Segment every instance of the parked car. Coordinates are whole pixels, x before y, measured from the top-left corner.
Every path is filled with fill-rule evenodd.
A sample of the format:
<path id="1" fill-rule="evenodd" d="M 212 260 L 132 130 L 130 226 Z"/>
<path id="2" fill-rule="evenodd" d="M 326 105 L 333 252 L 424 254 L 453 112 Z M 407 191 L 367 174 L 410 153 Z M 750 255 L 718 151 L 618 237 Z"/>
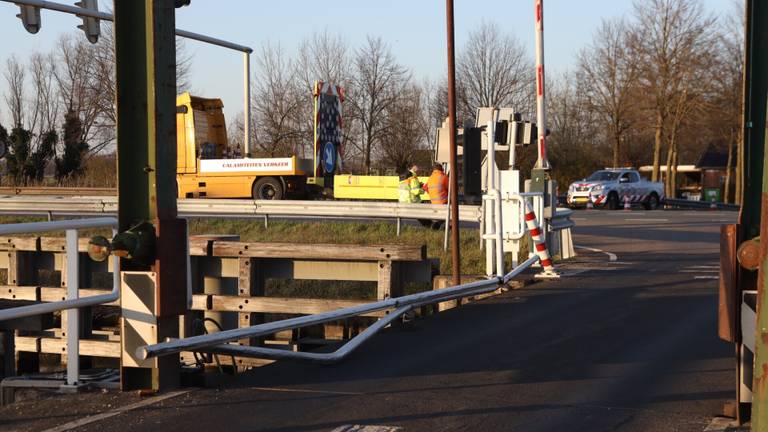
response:
<path id="1" fill-rule="evenodd" d="M 587 207 L 589 202 L 595 207 L 614 209 L 623 208 L 625 200 L 632 204 L 642 204 L 646 210 L 655 210 L 664 201 L 664 188 L 662 182 L 652 182 L 640 177 L 638 170 L 621 168 L 623 169 L 607 169 L 596 171 L 587 178 L 574 182 L 569 187 L 566 200 L 568 206 L 572 208 Z"/>

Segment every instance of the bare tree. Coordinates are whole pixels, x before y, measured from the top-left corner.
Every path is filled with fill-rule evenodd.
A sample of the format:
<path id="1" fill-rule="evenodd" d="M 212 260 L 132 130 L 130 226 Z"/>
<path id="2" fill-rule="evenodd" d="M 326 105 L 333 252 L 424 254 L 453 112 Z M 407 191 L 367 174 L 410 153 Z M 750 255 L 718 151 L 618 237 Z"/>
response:
<path id="1" fill-rule="evenodd" d="M 712 113 L 717 121 L 710 122 L 718 127 L 715 133 L 726 143 L 728 155 L 724 188 L 724 201 L 740 204 L 742 192 L 743 136 L 741 132 L 743 109 L 742 89 L 743 85 L 744 33 L 744 24 L 743 3 L 733 1 L 731 12 L 724 22 L 722 30 L 719 36 L 716 50 L 717 58 L 711 70 L 715 96 L 712 102 Z M 731 200 L 730 190 L 735 178 L 734 196 Z M 731 169 L 735 158 L 736 170 L 735 175 Z"/>
<path id="2" fill-rule="evenodd" d="M 553 172 L 559 184 L 566 186 L 576 179 L 584 177 L 592 171 L 608 163 L 602 134 L 599 126 L 602 114 L 595 111 L 589 97 L 589 92 L 582 88 L 584 81 L 575 79 L 571 73 L 566 73 L 547 82 L 548 94 L 548 119 L 552 132 L 548 143 L 550 161 L 556 168 Z"/>
<path id="3" fill-rule="evenodd" d="M 709 28 L 715 23 L 713 18 L 704 16 L 701 4 L 695 0 L 636 0 L 634 4 L 634 13 L 635 23 L 632 38 L 634 53 L 642 66 L 641 83 L 646 94 L 650 95 L 650 108 L 653 113 L 654 143 L 652 181 L 657 181 L 659 177 L 661 152 L 666 136 L 665 130 L 675 105 L 673 97 L 682 87 L 681 82 L 691 76 L 690 70 L 694 65 L 695 59 L 705 51 Z"/>
<path id="4" fill-rule="evenodd" d="M 89 50 L 93 79 L 89 81 L 91 85 L 89 91 L 93 97 L 92 103 L 98 112 L 97 120 L 88 127 L 95 138 L 89 144 L 89 151 L 91 155 L 99 152 L 114 143 L 116 127 L 116 109 L 115 56 L 114 31 L 112 26 L 102 26 L 102 32 L 99 42 Z M 187 91 L 190 85 L 192 58 L 186 49 L 183 39 L 176 37 L 176 71 L 177 93 Z M 85 43 L 83 40 L 78 43 Z"/>
<path id="5" fill-rule="evenodd" d="M 13 127 L 21 127 L 24 122 L 24 102 L 26 74 L 23 65 L 19 62 L 15 56 L 11 56 L 6 62 L 6 67 L 3 75 L 6 81 L 7 88 L 7 92 L 5 96 L 6 105 L 13 123 Z"/>
<path id="6" fill-rule="evenodd" d="M 628 49 L 626 24 L 622 19 L 612 21 L 603 21 L 590 46 L 581 51 L 579 58 L 579 79 L 582 88 L 585 92 L 591 109 L 598 113 L 606 124 L 612 143 L 612 166 L 619 167 L 621 162 L 621 146 L 625 132 L 629 129 L 631 112 L 634 108 L 635 100 L 632 90 L 637 84 L 639 69 L 635 58 Z"/>
<path id="7" fill-rule="evenodd" d="M 459 55 L 457 61 L 457 93 L 464 118 L 474 118 L 476 107 L 512 107 L 522 112 L 531 107 L 535 88 L 535 80 L 533 63 L 520 43 L 511 36 L 503 36 L 497 24 L 485 22 L 476 30 L 470 33 L 468 41 Z"/>
<path id="8" fill-rule="evenodd" d="M 297 75 L 295 64 L 286 57 L 280 46 L 267 43 L 262 48 L 257 58 L 258 72 L 258 77 L 254 90 L 254 99 L 253 104 L 256 123 L 256 133 L 259 139 L 256 144 L 260 152 L 271 157 L 282 155 L 295 154 L 300 146 L 302 131 L 301 127 L 296 124 L 297 113 L 303 101 Z"/>
<path id="9" fill-rule="evenodd" d="M 386 127 L 385 113 L 397 100 L 398 92 L 409 79 L 409 72 L 397 62 L 386 43 L 379 37 L 375 38 L 369 36 L 364 45 L 357 50 L 354 60 L 354 72 L 348 94 L 347 102 L 360 125 L 362 135 L 358 146 L 363 159 L 363 169 L 365 174 L 370 174 L 372 162 L 372 148 L 383 140 Z"/>
<path id="10" fill-rule="evenodd" d="M 424 91 L 417 85 L 408 83 L 402 86 L 397 93 L 393 102 L 387 110 L 385 118 L 385 138 L 376 148 L 379 163 L 385 168 L 395 168 L 399 171 L 405 170 L 407 164 L 418 162 L 418 154 L 423 151 L 429 151 L 425 141 L 427 137 L 423 132 L 427 129 L 424 105 Z"/>
<path id="11" fill-rule="evenodd" d="M 59 108 L 58 89 L 56 85 L 54 74 L 55 68 L 55 61 L 53 55 L 45 55 L 38 53 L 31 55 L 29 67 L 31 74 L 35 96 L 34 100 L 31 104 L 32 116 L 34 119 L 31 123 L 37 126 L 37 134 L 42 136 L 44 132 L 56 129 L 57 123 L 59 119 Z"/>

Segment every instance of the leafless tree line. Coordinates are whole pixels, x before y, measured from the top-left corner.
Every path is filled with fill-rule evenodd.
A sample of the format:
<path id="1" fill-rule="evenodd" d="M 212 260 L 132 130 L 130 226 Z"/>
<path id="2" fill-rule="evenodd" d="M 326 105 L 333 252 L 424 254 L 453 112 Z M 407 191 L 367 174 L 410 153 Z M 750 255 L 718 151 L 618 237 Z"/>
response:
<path id="1" fill-rule="evenodd" d="M 400 169 L 409 163 L 431 161 L 435 130 L 444 121 L 447 111 L 445 78 L 434 81 L 415 79 L 412 72 L 398 61 L 388 45 L 381 37 L 369 36 L 355 48 L 340 36 L 324 31 L 306 37 L 293 57 L 278 44 L 264 43 L 256 55 L 256 71 L 253 89 L 253 141 L 259 154 L 269 156 L 294 154 L 311 157 L 313 114 L 312 88 L 315 81 L 329 82 L 340 85 L 345 89 L 343 154 L 344 170 L 366 174 Z M 519 106 L 523 111 L 531 105 L 534 89 L 533 66 L 528 54 L 513 37 L 504 35 L 496 24 L 484 23 L 473 32 L 457 58 L 461 118 L 474 118 L 478 106 Z M 230 126 L 231 140 L 238 142 L 242 133 L 242 117 Z"/>
<path id="2" fill-rule="evenodd" d="M 19 128 L 32 132 L 32 152 L 49 131 L 62 132 L 65 116 L 74 114 L 82 124 L 80 140 L 88 144 L 90 155 L 109 148 L 114 144 L 116 119 L 115 104 L 115 59 L 113 35 L 110 26 L 103 26 L 101 38 L 97 44 L 90 44 L 80 35 L 63 34 L 49 53 L 35 52 L 25 59 L 12 56 L 6 60 L 2 74 L 6 87 L 4 97 L 6 118 L 10 129 Z M 186 88 L 191 62 L 182 44 L 177 42 L 177 71 L 178 89 Z M 64 134 L 58 133 L 62 140 Z"/>
<path id="3" fill-rule="evenodd" d="M 673 195 L 678 184 L 677 167 L 683 164 L 693 164 L 706 149 L 711 148 L 728 154 L 728 168 L 726 176 L 725 201 L 733 201 L 730 185 L 735 184 L 736 200 L 740 195 L 741 183 L 740 164 L 732 174 L 731 163 L 741 159 L 740 131 L 743 49 L 742 8 L 735 1 L 732 15 L 721 20 L 706 12 L 699 0 L 636 0 L 631 14 L 627 17 L 604 21 L 593 37 L 592 43 L 580 52 L 575 72 L 557 79 L 549 101 L 552 123 L 551 154 L 561 182 L 566 184 L 600 166 L 652 165 L 651 180 L 664 182 L 667 195 Z M 582 153 L 587 163 L 580 167 L 566 166 L 573 163 L 573 148 Z"/>

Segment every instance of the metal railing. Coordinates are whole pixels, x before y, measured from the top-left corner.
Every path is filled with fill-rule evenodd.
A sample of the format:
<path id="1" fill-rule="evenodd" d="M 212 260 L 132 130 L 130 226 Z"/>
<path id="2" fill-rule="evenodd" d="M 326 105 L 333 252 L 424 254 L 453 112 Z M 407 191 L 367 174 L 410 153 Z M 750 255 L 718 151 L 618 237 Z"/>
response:
<path id="1" fill-rule="evenodd" d="M 62 301 L 36 304 L 0 310 L 0 321 L 20 318 L 66 310 L 68 314 L 66 331 L 67 339 L 67 385 L 74 386 L 78 384 L 79 376 L 79 316 L 78 309 L 116 301 L 119 297 L 120 289 L 119 263 L 116 257 L 113 263 L 113 288 L 111 293 L 79 298 L 79 263 L 78 230 L 109 227 L 115 231 L 118 223 L 117 219 L 112 217 L 97 218 L 44 222 L 22 223 L 0 225 L 0 235 L 10 235 L 43 232 L 60 231 L 66 231 L 66 275 L 67 299 Z"/>
<path id="2" fill-rule="evenodd" d="M 549 222 L 551 230 L 556 231 L 572 228 L 576 225 L 570 218 L 573 214 L 573 210 L 564 208 L 557 208 L 552 218 L 550 218 Z"/>
<path id="3" fill-rule="evenodd" d="M 426 219 L 441 220 L 445 218 L 446 205 L 428 204 L 415 204 L 391 202 L 357 201 L 255 200 L 245 199 L 188 199 L 178 199 L 178 210 L 181 217 L 227 217 L 250 218 L 289 217 L 305 217 L 403 219 Z M 74 216 L 117 215 L 117 197 L 100 196 L 96 197 L 76 196 L 25 196 L 8 195 L 0 199 L 0 214 L 56 216 Z M 480 206 L 459 205 L 459 219 L 463 222 L 477 222 L 481 221 Z"/>
<path id="4" fill-rule="evenodd" d="M 719 210 L 725 210 L 738 211 L 742 206 L 735 204 L 730 204 L 719 202 L 697 201 L 681 199 L 673 199 L 667 198 L 663 201 L 663 205 L 667 207 L 697 209 L 711 209 L 713 205 Z"/>
<path id="5" fill-rule="evenodd" d="M 318 314 L 294 318 L 182 339 L 171 340 L 156 344 L 139 347 L 135 354 L 138 359 L 145 359 L 178 353 L 185 351 L 199 351 L 255 357 L 286 358 L 326 362 L 338 361 L 342 359 L 387 324 L 386 322 L 374 327 L 371 331 L 362 333 L 350 341 L 339 351 L 328 356 L 321 356 L 311 353 L 287 353 L 266 348 L 229 345 L 226 343 L 244 339 L 269 335 L 282 331 L 342 320 L 379 311 L 395 309 L 390 315 L 400 316 L 410 309 L 450 300 L 477 295 L 493 291 L 505 285 L 537 261 L 538 257 L 534 256 L 503 276 L 492 277 L 487 280 L 464 284 L 439 290 L 418 293 Z"/>

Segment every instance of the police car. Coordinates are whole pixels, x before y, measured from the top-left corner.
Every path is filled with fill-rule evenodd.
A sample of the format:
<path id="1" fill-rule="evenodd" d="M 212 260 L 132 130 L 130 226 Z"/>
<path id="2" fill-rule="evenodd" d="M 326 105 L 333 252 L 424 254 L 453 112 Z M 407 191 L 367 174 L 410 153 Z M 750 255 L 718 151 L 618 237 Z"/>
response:
<path id="1" fill-rule="evenodd" d="M 660 182 L 651 182 L 641 177 L 637 170 L 622 168 L 620 169 L 607 169 L 596 171 L 586 178 L 572 183 L 569 187 L 566 200 L 569 207 L 574 208 L 588 207 L 589 202 L 594 207 L 613 209 L 623 208 L 626 201 L 630 204 L 641 204 L 647 210 L 654 210 L 664 201 L 664 185 Z"/>

